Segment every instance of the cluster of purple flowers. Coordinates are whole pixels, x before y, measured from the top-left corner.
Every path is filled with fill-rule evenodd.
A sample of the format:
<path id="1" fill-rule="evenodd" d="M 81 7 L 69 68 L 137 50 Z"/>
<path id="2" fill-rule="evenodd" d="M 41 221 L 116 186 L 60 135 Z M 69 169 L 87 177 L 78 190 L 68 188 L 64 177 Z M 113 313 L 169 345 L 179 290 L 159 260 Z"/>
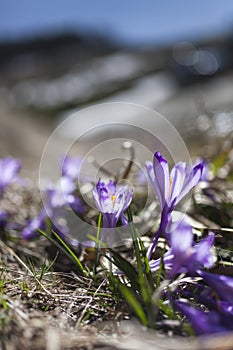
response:
<path id="1" fill-rule="evenodd" d="M 203 289 L 198 294 L 198 302 L 206 311 L 200 308 L 192 306 L 190 300 L 184 297 L 181 291 L 175 290 L 174 305 L 178 311 L 185 315 L 193 327 L 196 334 L 202 334 L 229 331 L 233 329 L 233 278 L 228 277 L 206 272 L 202 269 L 208 269 L 214 266 L 215 256 L 213 249 L 214 239 L 214 235 L 211 231 L 208 236 L 195 244 L 192 228 L 185 216 L 180 221 L 174 222 L 172 218 L 172 213 L 176 206 L 180 201 L 197 183 L 203 179 L 204 162 L 201 162 L 192 167 L 183 162 L 177 163 L 169 173 L 168 161 L 157 151 L 154 156 L 153 162 L 146 162 L 146 167 L 148 175 L 158 199 L 161 210 L 161 217 L 158 231 L 148 252 L 148 258 L 152 272 L 156 272 L 160 267 L 162 259 L 167 274 L 167 278 L 171 280 L 180 274 L 187 274 L 192 277 L 200 277 L 205 283 L 199 287 Z M 115 227 L 120 218 L 123 224 L 127 224 L 127 219 L 124 214 L 132 199 L 133 193 L 120 185 L 116 191 L 116 184 L 111 180 L 106 184 L 99 180 L 93 192 L 94 199 L 98 209 L 103 215 L 103 227 Z M 155 260 L 152 260 L 152 255 L 159 239 L 162 235 L 166 238 L 169 248 L 162 258 Z M 211 298 L 213 293 L 215 293 L 215 299 Z M 195 300 L 192 294 L 190 299 Z"/>
<path id="2" fill-rule="evenodd" d="M 69 228 L 65 220 L 67 208 L 71 208 L 75 212 L 79 214 L 84 212 L 84 202 L 75 194 L 76 188 L 76 182 L 78 178 L 81 160 L 78 156 L 73 158 L 66 156 L 63 160 L 61 165 L 62 171 L 60 180 L 56 185 L 50 188 L 46 188 L 44 192 L 44 199 L 43 204 L 44 204 L 37 217 L 31 220 L 23 230 L 22 233 L 23 238 L 28 239 L 34 238 L 38 233 L 38 229 L 46 231 L 47 219 L 51 220 L 50 221 L 51 228 L 55 230 L 58 234 L 64 238 L 69 234 Z M 63 219 L 61 223 L 61 218 Z"/>
<path id="3" fill-rule="evenodd" d="M 61 218 L 65 219 L 66 213 L 66 209 L 70 207 L 74 211 L 77 213 L 83 213 L 84 209 L 84 203 L 75 193 L 76 189 L 76 185 L 75 183 L 78 177 L 81 160 L 78 156 L 73 158 L 66 156 L 62 162 L 62 173 L 58 185 L 46 188 L 43 194 L 44 196 L 43 206 L 38 214 L 38 216 L 29 221 L 22 230 L 22 237 L 26 239 L 31 239 L 38 235 L 37 229 L 46 230 L 47 217 L 49 218 L 51 223 L 52 228 L 56 230 L 63 237 L 69 233 L 69 229 L 64 220 L 61 222 Z M 0 159 L 0 199 L 3 198 L 5 192 L 10 185 L 16 181 L 19 181 L 19 174 L 21 167 L 21 161 L 10 157 L 4 159 Z M 0 229 L 5 229 L 10 219 L 9 214 L 5 211 L 0 209 Z"/>
<path id="4" fill-rule="evenodd" d="M 181 274 L 186 274 L 191 277 L 197 278 L 201 282 L 196 284 L 197 293 L 188 293 L 186 289 L 178 286 L 171 298 L 175 308 L 187 317 L 197 335 L 233 330 L 233 278 L 205 271 L 212 268 L 215 262 L 214 246 L 214 235 L 211 231 L 208 236 L 198 242 L 194 240 L 193 230 L 185 215 L 179 221 L 174 221 L 173 213 L 180 201 L 203 179 L 204 163 L 200 162 L 193 167 L 183 162 L 177 163 L 170 172 L 167 160 L 158 152 L 156 152 L 153 161 L 145 164 L 148 176 L 159 201 L 161 216 L 158 230 L 148 251 L 148 258 L 151 270 L 156 273 L 163 264 L 167 278 L 171 281 Z M 68 207 L 77 213 L 83 213 L 85 207 L 83 202 L 77 194 L 77 182 L 81 161 L 80 157 L 72 158 L 68 157 L 63 158 L 61 177 L 57 185 L 45 189 L 43 206 L 36 217 L 29 221 L 22 231 L 22 237 L 26 239 L 34 238 L 38 233 L 38 229 L 45 230 L 49 217 L 51 227 L 64 238 L 68 235 L 69 229 L 65 221 L 66 212 Z M 131 203 L 133 196 L 133 189 L 126 185 L 118 185 L 112 179 L 107 182 L 99 180 L 93 191 L 94 202 L 98 210 L 102 215 L 102 227 L 108 229 L 114 229 L 120 221 L 124 227 L 129 223 L 125 213 Z M 5 159 L 0 159 L 0 200 L 4 195 L 7 187 L 17 180 L 21 166 L 21 161 L 9 157 Z M 165 238 L 169 248 L 161 258 L 154 260 L 153 253 L 161 236 Z M 5 229 L 9 216 L 5 211 L 0 210 L 0 229 Z"/>
<path id="5" fill-rule="evenodd" d="M 167 160 L 158 152 L 156 152 L 153 163 L 146 161 L 146 167 L 149 178 L 157 195 L 160 204 L 161 212 L 161 218 L 158 232 L 150 248 L 148 255 L 152 271 L 156 271 L 160 265 L 160 259 L 154 262 L 151 258 L 153 251 L 160 236 L 164 235 L 169 243 L 170 248 L 163 258 L 165 266 L 168 271 L 169 278 L 173 277 L 177 274 L 183 272 L 188 272 L 194 275 L 196 270 L 202 267 L 210 268 L 214 262 L 214 256 L 211 250 L 214 242 L 214 236 L 212 233 L 205 239 L 196 244 L 194 242 L 192 228 L 184 219 L 178 223 L 172 221 L 172 212 L 177 204 L 198 182 L 202 176 L 203 164 L 199 163 L 191 169 L 186 163 L 181 162 L 175 165 L 170 174 Z M 93 192 L 94 200 L 98 209 L 103 215 L 103 227 L 107 227 L 111 228 L 115 227 L 120 218 L 122 224 L 127 225 L 128 221 L 124 213 L 129 206 L 133 196 L 133 191 L 129 190 L 127 186 L 116 186 L 115 182 L 111 180 L 106 184 L 99 180 Z"/>
<path id="6" fill-rule="evenodd" d="M 157 195 L 160 204 L 161 212 L 161 219 L 158 232 L 149 251 L 149 260 L 160 236 L 162 235 L 166 238 L 170 248 L 163 256 L 163 262 L 169 279 L 174 278 L 178 274 L 183 273 L 187 273 L 191 276 L 200 276 L 206 284 L 199 285 L 200 293 L 191 294 L 189 299 L 186 295 L 182 295 L 182 288 L 174 303 L 177 310 L 187 317 L 197 335 L 233 330 L 233 278 L 204 271 L 203 268 L 209 268 L 213 267 L 215 261 L 215 257 L 213 253 L 214 235 L 211 231 L 208 236 L 197 243 L 194 242 L 192 228 L 184 218 L 178 223 L 172 221 L 172 213 L 177 203 L 203 178 L 204 163 L 202 162 L 191 168 L 186 164 L 181 162 L 176 164 L 169 174 L 168 164 L 166 159 L 159 152 L 155 152 L 153 163 L 147 161 L 146 166 L 150 180 Z M 154 260 L 150 260 L 151 270 L 156 271 L 159 267 L 162 259 Z"/>

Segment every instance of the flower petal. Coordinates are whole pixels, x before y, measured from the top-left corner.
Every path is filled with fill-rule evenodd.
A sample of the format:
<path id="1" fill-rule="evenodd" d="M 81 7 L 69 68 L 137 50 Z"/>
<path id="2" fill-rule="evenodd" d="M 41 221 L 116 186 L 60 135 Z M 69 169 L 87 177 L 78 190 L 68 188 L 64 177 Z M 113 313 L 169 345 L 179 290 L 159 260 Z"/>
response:
<path id="1" fill-rule="evenodd" d="M 162 198 L 163 195 L 160 190 L 157 179 L 155 177 L 153 166 L 152 162 L 147 161 L 145 164 L 147 170 L 148 176 L 156 194 L 157 195 L 161 210 L 163 210 L 164 204 L 164 200 Z"/>
<path id="2" fill-rule="evenodd" d="M 179 195 L 177 199 L 177 202 L 181 200 L 200 180 L 202 175 L 203 167 L 203 163 L 200 163 L 193 167 L 193 168 L 189 175 L 187 173 L 187 179 L 184 185 L 182 190 Z"/>
<path id="3" fill-rule="evenodd" d="M 172 267 L 172 263 L 174 256 L 170 248 L 163 256 L 163 263 L 166 269 L 168 269 Z M 151 270 L 151 271 L 155 272 L 156 271 L 160 268 L 161 262 L 161 258 L 154 260 L 150 260 L 149 263 Z"/>
<path id="4" fill-rule="evenodd" d="M 170 242 L 172 250 L 174 254 L 178 255 L 186 253 L 192 247 L 193 239 L 192 227 L 186 223 L 182 221 L 178 224 L 176 231 L 172 232 L 170 236 Z"/>
<path id="5" fill-rule="evenodd" d="M 198 271 L 198 274 L 204 279 L 206 283 L 214 289 L 223 301 L 227 301 L 233 304 L 233 278 L 223 275 L 218 275 L 210 273 L 203 271 Z"/>
<path id="6" fill-rule="evenodd" d="M 103 228 L 114 228 L 116 225 L 118 220 L 115 214 L 116 213 L 103 213 Z"/>
<path id="7" fill-rule="evenodd" d="M 38 235 L 38 233 L 37 229 L 45 230 L 46 226 L 46 214 L 45 210 L 42 209 L 38 216 L 31 220 L 29 224 L 23 229 L 22 233 L 22 237 L 25 239 L 31 239 L 36 236 Z"/>
<path id="8" fill-rule="evenodd" d="M 110 214 L 113 210 L 113 202 L 109 194 L 108 188 L 107 187 L 105 183 L 99 180 L 96 186 L 93 191 L 93 197 L 96 205 L 100 212 L 104 213 L 109 212 Z"/>
<path id="9" fill-rule="evenodd" d="M 61 165 L 62 167 L 62 176 L 66 176 L 73 180 L 76 180 L 78 177 L 80 169 L 81 164 L 81 160 L 82 161 L 80 157 L 74 157 L 72 158 L 67 155 L 64 158 Z"/>
<path id="10" fill-rule="evenodd" d="M 2 159 L 0 159 L 0 194 L 4 191 L 6 187 L 10 185 L 15 179 L 19 172 L 21 168 L 21 162 L 20 160 L 9 157 L 8 158 Z"/>
<path id="11" fill-rule="evenodd" d="M 168 163 L 166 159 L 158 152 L 154 153 L 153 165 L 155 177 L 155 181 L 157 181 L 160 190 L 163 207 L 165 203 L 168 199 L 170 182 L 169 179 L 169 172 Z"/>
<path id="12" fill-rule="evenodd" d="M 128 223 L 128 219 L 125 215 L 125 214 L 122 213 L 120 216 L 120 219 L 123 226 L 127 225 Z"/>
<path id="13" fill-rule="evenodd" d="M 8 214 L 4 211 L 0 209 L 0 230 L 4 229 L 6 225 L 8 217 Z"/>
<path id="14" fill-rule="evenodd" d="M 70 178 L 66 176 L 62 176 L 60 179 L 60 183 L 58 185 L 58 190 L 65 195 L 72 193 L 75 189 L 76 187 L 74 183 L 71 178 Z"/>
<path id="15" fill-rule="evenodd" d="M 148 174 L 148 175 L 156 193 L 160 204 L 161 210 L 163 210 L 165 203 L 168 199 L 169 191 L 169 170 L 167 160 L 158 152 L 154 153 L 153 166 L 152 163 L 147 161 L 145 164 Z"/>
<path id="16" fill-rule="evenodd" d="M 120 187 L 117 191 L 115 197 L 113 207 L 113 209 L 117 217 L 119 218 L 121 214 L 124 210 L 125 205 L 126 203 L 128 192 L 127 188 L 125 187 Z"/>
<path id="17" fill-rule="evenodd" d="M 194 264 L 198 264 L 203 267 L 207 268 L 211 268 L 214 264 L 215 260 L 215 256 L 211 248 L 213 248 L 212 247 L 214 243 L 214 234 L 210 231 L 209 235 L 196 244 L 193 248 L 194 251 L 193 256 L 193 261 L 194 259 L 193 266 Z"/>
<path id="18" fill-rule="evenodd" d="M 170 196 L 170 202 L 172 202 L 175 200 L 176 203 L 178 198 L 183 188 L 187 174 L 186 167 L 186 163 L 182 162 L 180 162 L 176 164 L 171 171 L 171 175 L 170 176 L 172 184 L 171 183 Z"/>
<path id="19" fill-rule="evenodd" d="M 202 335 L 214 333 L 227 331 L 227 330 L 232 328 L 228 327 L 223 324 L 223 320 L 221 319 L 221 315 L 214 311 L 208 312 L 208 313 L 198 309 L 191 306 L 187 303 L 178 301 L 179 302 L 174 302 L 176 307 L 181 313 L 185 315 L 191 324 L 194 330 L 197 335 Z"/>
<path id="20" fill-rule="evenodd" d="M 112 180 L 109 180 L 108 184 L 106 186 L 108 190 L 110 196 L 114 196 L 116 192 L 116 182 Z"/>

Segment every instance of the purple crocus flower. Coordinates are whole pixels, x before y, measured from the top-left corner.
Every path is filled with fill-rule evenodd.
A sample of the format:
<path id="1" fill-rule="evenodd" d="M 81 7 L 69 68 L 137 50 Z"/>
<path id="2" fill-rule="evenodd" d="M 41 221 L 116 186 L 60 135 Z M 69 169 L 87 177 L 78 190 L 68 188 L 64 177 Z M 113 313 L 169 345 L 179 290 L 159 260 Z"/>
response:
<path id="1" fill-rule="evenodd" d="M 149 178 L 156 193 L 158 198 L 161 210 L 161 217 L 160 226 L 158 230 L 157 234 L 151 247 L 150 248 L 148 256 L 150 260 L 153 251 L 161 234 L 165 234 L 165 229 L 168 223 L 171 219 L 171 213 L 178 202 L 199 182 L 202 174 L 203 168 L 203 163 L 199 163 L 192 168 L 184 162 L 180 162 L 176 164 L 173 168 L 170 173 L 167 160 L 157 151 L 154 155 L 153 163 L 148 161 L 145 163 Z"/>
<path id="2" fill-rule="evenodd" d="M 103 215 L 103 228 L 115 228 L 118 221 L 120 218 L 123 225 L 125 225 L 129 222 L 128 221 L 124 213 L 129 206 L 132 200 L 133 194 L 133 190 L 126 185 L 123 186 L 121 185 L 117 187 L 115 182 L 111 179 L 107 184 L 99 180 L 96 186 L 93 191 L 93 195 L 95 203 L 98 209 Z"/>
<path id="3" fill-rule="evenodd" d="M 46 218 L 48 217 L 51 221 L 52 228 L 61 235 L 63 236 L 67 234 L 69 230 L 66 224 L 62 225 L 60 223 L 60 218 L 65 218 L 66 214 L 66 205 L 75 206 L 76 211 L 82 210 L 83 206 L 81 202 L 79 202 L 79 198 L 77 198 L 72 194 L 73 188 L 74 190 L 73 184 L 69 179 L 64 177 L 60 179 L 59 185 L 55 188 L 50 188 L 45 190 L 44 197 L 44 206 L 40 211 L 37 217 L 31 220 L 26 227 L 22 230 L 22 236 L 26 239 L 30 239 L 38 235 L 38 228 L 44 231 L 46 228 Z"/>
<path id="4" fill-rule="evenodd" d="M 46 212 L 43 207 L 40 212 L 39 215 L 31 220 L 22 231 L 22 236 L 23 238 L 28 240 L 33 238 L 38 235 L 38 233 L 37 229 L 39 229 L 43 231 L 45 231 L 46 227 Z"/>
<path id="5" fill-rule="evenodd" d="M 177 163 L 169 173 L 168 163 L 166 159 L 157 151 L 154 155 L 153 163 L 146 161 L 146 167 L 150 180 L 157 195 L 160 205 L 162 211 L 166 205 L 169 207 L 174 207 L 199 181 L 201 177 L 203 169 L 203 163 L 199 163 L 192 168 L 184 162 Z"/>
<path id="6" fill-rule="evenodd" d="M 2 196 L 4 192 L 5 189 L 16 179 L 19 172 L 21 168 L 21 162 L 20 160 L 9 157 L 8 157 L 4 159 L 0 159 L 0 196 Z"/>
<path id="7" fill-rule="evenodd" d="M 215 257 L 211 249 L 213 245 L 214 241 L 214 234 L 210 233 L 206 238 L 195 244 L 193 238 L 192 227 L 182 220 L 177 226 L 175 231 L 172 232 L 169 239 L 170 249 L 164 254 L 163 261 L 164 265 L 168 272 L 168 278 L 174 278 L 176 274 L 181 273 L 188 273 L 195 276 L 197 270 L 203 267 L 208 268 L 212 267 L 215 261 Z M 150 261 L 151 270 L 154 271 L 158 270 L 162 259 L 160 259 Z"/>
<path id="8" fill-rule="evenodd" d="M 176 301 L 175 304 L 176 309 L 186 316 L 188 320 L 191 324 L 193 329 L 197 335 L 201 335 L 217 333 L 221 333 L 233 330 L 233 314 L 229 313 L 224 310 L 218 310 L 204 311 L 194 307 L 185 302 L 180 301 Z"/>
<path id="9" fill-rule="evenodd" d="M 44 202 L 45 206 L 41 209 L 37 217 L 36 217 L 29 222 L 27 226 L 23 229 L 22 234 L 23 238 L 28 239 L 34 238 L 34 237 L 38 235 L 38 233 L 37 229 L 39 229 L 45 231 L 46 229 L 46 221 L 47 217 L 50 218 L 52 227 L 56 230 L 57 222 L 60 217 L 64 217 L 64 200 L 57 191 L 53 189 L 50 189 L 45 191 L 45 198 Z"/>

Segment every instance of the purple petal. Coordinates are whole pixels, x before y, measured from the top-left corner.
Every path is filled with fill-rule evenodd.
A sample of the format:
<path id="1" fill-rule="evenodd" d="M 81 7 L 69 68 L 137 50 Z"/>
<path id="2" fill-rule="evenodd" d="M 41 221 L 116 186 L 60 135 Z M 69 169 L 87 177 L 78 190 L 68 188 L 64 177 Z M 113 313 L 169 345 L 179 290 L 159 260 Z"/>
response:
<path id="1" fill-rule="evenodd" d="M 68 195 L 67 198 L 66 197 L 68 203 L 72 210 L 76 213 L 83 214 L 85 209 L 83 201 L 79 198 L 73 195 Z"/>
<path id="2" fill-rule="evenodd" d="M 206 160 L 204 160 L 202 161 L 203 167 L 203 169 L 200 181 L 208 182 L 210 177 L 210 169 L 208 164 Z"/>
<path id="3" fill-rule="evenodd" d="M 0 210 L 0 230 L 5 228 L 6 224 L 7 224 L 8 214 L 4 211 Z"/>
<path id="4" fill-rule="evenodd" d="M 109 197 L 107 197 L 107 198 L 101 201 L 102 212 L 105 213 L 112 213 L 114 212 L 113 203 L 112 199 Z"/>
<path id="5" fill-rule="evenodd" d="M 172 262 L 172 267 L 168 273 L 168 277 L 172 278 L 178 273 L 188 273 L 192 275 L 195 275 L 198 269 L 203 268 L 203 267 L 208 268 L 212 267 L 215 261 L 215 257 L 211 249 L 214 241 L 214 235 L 212 234 L 205 238 L 195 245 L 193 245 L 193 238 L 192 227 L 185 222 L 181 221 L 178 225 L 176 229 L 171 233 L 169 241 L 171 246 L 171 251 L 174 256 Z"/>
<path id="6" fill-rule="evenodd" d="M 182 221 L 178 224 L 178 225 L 176 230 L 170 234 L 170 242 L 172 250 L 175 255 L 183 257 L 185 255 L 187 255 L 188 251 L 192 248 L 193 238 L 192 227 L 186 223 Z"/>
<path id="7" fill-rule="evenodd" d="M 154 156 L 153 165 L 155 177 L 155 181 L 157 181 L 161 196 L 162 202 L 162 207 L 164 207 L 165 201 L 167 201 L 169 193 L 169 188 L 170 184 L 169 177 L 169 170 L 167 160 L 158 152 L 156 152 Z"/>
<path id="8" fill-rule="evenodd" d="M 113 204 L 107 188 L 104 182 L 102 182 L 99 180 L 96 186 L 93 190 L 93 195 L 94 201 L 99 211 L 103 213 L 110 212 L 112 212 L 113 208 Z"/>
<path id="9" fill-rule="evenodd" d="M 96 190 L 100 198 L 100 200 L 104 200 L 109 198 L 110 197 L 108 189 L 105 183 L 100 181 L 101 180 L 99 180 L 96 186 Z"/>
<path id="10" fill-rule="evenodd" d="M 175 305 L 178 310 L 179 311 L 186 316 L 190 323 L 191 323 L 192 327 L 197 335 L 201 335 L 214 333 L 223 332 L 232 329 L 232 324 L 229 324 L 229 328 L 228 329 L 228 324 L 224 325 L 223 320 L 220 314 L 214 311 L 209 312 L 205 312 L 201 310 L 195 308 L 184 302 L 177 301 L 179 302 L 175 302 Z"/>
<path id="11" fill-rule="evenodd" d="M 110 197 L 108 189 L 105 183 L 99 180 L 92 192 L 94 201 L 98 209 L 101 213 L 111 213 L 113 210 L 113 203 L 111 197 Z"/>
<path id="12" fill-rule="evenodd" d="M 72 158 L 67 155 L 63 160 L 62 165 L 62 176 L 64 176 L 68 177 L 73 180 L 76 180 L 78 177 L 82 160 L 80 157 L 74 157 Z"/>
<path id="13" fill-rule="evenodd" d="M 187 177 L 187 179 L 181 192 L 177 199 L 177 202 L 181 200 L 196 184 L 200 181 L 203 169 L 203 163 L 200 163 L 195 166 Z"/>
<path id="14" fill-rule="evenodd" d="M 193 255 L 193 259 L 197 266 L 198 263 L 201 267 L 209 268 L 213 267 L 215 260 L 215 258 L 214 254 L 211 249 L 214 243 L 214 234 L 210 231 L 209 235 L 202 240 L 193 247 L 194 252 Z"/>
<path id="15" fill-rule="evenodd" d="M 172 267 L 172 263 L 174 256 L 171 250 L 171 249 L 164 254 L 163 259 L 163 263 L 166 269 L 170 269 Z M 160 267 L 161 262 L 161 258 L 158 259 L 149 261 L 150 267 L 153 272 L 158 270 Z"/>
<path id="16" fill-rule="evenodd" d="M 182 162 L 180 162 L 176 164 L 171 171 L 171 175 L 170 175 L 172 183 L 171 182 L 170 196 L 170 200 L 171 202 L 175 200 L 176 201 L 180 194 L 186 179 L 187 174 L 186 167 L 186 163 Z"/>
<path id="17" fill-rule="evenodd" d="M 126 187 L 120 186 L 116 193 L 114 202 L 113 206 L 113 210 L 116 214 L 118 218 L 119 218 L 121 214 L 124 210 L 126 203 L 128 195 L 128 190 Z"/>
<path id="18" fill-rule="evenodd" d="M 92 192 L 94 201 L 97 208 L 101 213 L 102 211 L 102 207 L 99 195 L 95 187 Z"/>
<path id="19" fill-rule="evenodd" d="M 127 187 L 127 192 L 125 196 L 125 201 L 124 205 L 123 210 L 124 211 L 128 208 L 133 198 L 133 189 L 128 189 Z"/>
<path id="20" fill-rule="evenodd" d="M 26 239 L 31 239 L 35 237 L 39 234 L 37 230 L 38 228 L 44 231 L 46 227 L 46 212 L 42 209 L 38 216 L 39 217 L 34 218 L 23 230 L 22 233 L 22 237 Z"/>
<path id="21" fill-rule="evenodd" d="M 158 183 L 157 179 L 155 177 L 153 166 L 152 162 L 147 161 L 145 164 L 146 169 L 148 174 L 148 176 L 156 194 L 158 198 L 161 210 L 163 209 L 164 204 L 164 200 L 162 199 L 162 195 Z"/>
<path id="22" fill-rule="evenodd" d="M 148 176 L 156 194 L 157 195 L 161 210 L 163 210 L 164 204 L 164 194 L 162 193 L 161 192 L 157 179 L 155 177 L 153 165 L 151 162 L 147 161 L 145 164 L 147 170 Z"/>
<path id="23" fill-rule="evenodd" d="M 109 180 L 108 184 L 106 186 L 108 190 L 110 196 L 114 196 L 116 192 L 116 182 L 112 180 Z"/>
<path id="24" fill-rule="evenodd" d="M 210 273 L 203 271 L 198 271 L 198 273 L 205 281 L 208 285 L 214 289 L 214 290 L 220 297 L 223 301 L 227 301 L 233 304 L 233 278 L 223 275 L 218 275 Z"/>
<path id="25" fill-rule="evenodd" d="M 72 179 L 66 176 L 62 176 L 64 177 L 61 177 L 60 181 L 61 189 L 60 189 L 62 193 L 66 194 L 64 195 L 72 193 L 75 189 L 76 187 Z"/>
<path id="26" fill-rule="evenodd" d="M 63 207 L 66 203 L 66 199 L 63 193 L 60 191 L 56 189 L 49 189 L 45 191 L 45 194 L 46 198 L 45 203 L 44 203 L 49 216 L 51 215 L 50 212 L 54 210 L 52 209 L 55 209 Z"/>
<path id="27" fill-rule="evenodd" d="M 116 226 L 118 219 L 115 214 L 116 213 L 103 213 L 103 228 L 114 228 Z"/>
<path id="28" fill-rule="evenodd" d="M 128 223 L 128 219 L 125 215 L 125 214 L 122 213 L 120 216 L 120 219 L 123 226 L 127 225 Z"/>
<path id="29" fill-rule="evenodd" d="M 21 168 L 21 162 L 20 160 L 9 157 L 8 158 L 2 159 L 0 159 L 0 192 L 1 192 L 15 180 Z"/>
<path id="30" fill-rule="evenodd" d="M 224 313 L 231 314 L 233 317 L 233 304 L 228 302 L 222 301 L 218 302 L 220 301 L 217 302 L 220 303 L 221 309 L 222 309 Z"/>

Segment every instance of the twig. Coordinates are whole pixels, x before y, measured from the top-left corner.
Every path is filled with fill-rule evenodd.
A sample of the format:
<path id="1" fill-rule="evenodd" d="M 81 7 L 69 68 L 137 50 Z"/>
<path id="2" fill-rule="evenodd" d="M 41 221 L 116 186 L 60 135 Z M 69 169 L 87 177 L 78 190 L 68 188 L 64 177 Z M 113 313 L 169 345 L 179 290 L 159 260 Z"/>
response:
<path id="1" fill-rule="evenodd" d="M 94 299 L 94 298 L 100 289 L 104 284 L 106 281 L 106 279 L 104 279 L 100 284 L 93 295 L 92 298 L 91 297 L 89 301 L 86 305 L 81 314 L 81 315 L 78 320 L 76 324 L 76 326 L 79 326 L 80 325 L 83 318 L 87 309 L 88 309 Z"/>

